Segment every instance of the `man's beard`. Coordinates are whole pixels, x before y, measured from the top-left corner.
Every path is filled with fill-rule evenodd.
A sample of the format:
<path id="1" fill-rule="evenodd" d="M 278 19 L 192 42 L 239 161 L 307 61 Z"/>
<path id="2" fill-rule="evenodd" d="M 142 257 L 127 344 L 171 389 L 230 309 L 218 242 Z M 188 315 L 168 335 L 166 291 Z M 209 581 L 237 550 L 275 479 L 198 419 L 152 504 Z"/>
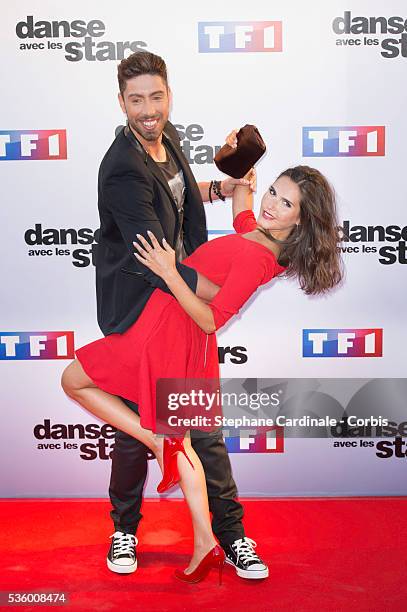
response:
<path id="1" fill-rule="evenodd" d="M 154 131 L 149 131 L 142 128 L 140 124 L 140 120 L 129 121 L 129 124 L 134 131 L 146 141 L 150 142 L 154 142 L 158 140 L 162 133 L 163 129 L 161 116 L 158 120 L 158 124 Z"/>

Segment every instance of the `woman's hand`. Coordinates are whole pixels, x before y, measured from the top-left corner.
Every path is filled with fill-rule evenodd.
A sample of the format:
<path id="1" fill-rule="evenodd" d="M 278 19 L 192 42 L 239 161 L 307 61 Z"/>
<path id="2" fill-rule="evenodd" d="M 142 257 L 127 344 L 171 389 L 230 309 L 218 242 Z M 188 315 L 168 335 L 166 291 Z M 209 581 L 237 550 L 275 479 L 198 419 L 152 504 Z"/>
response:
<path id="1" fill-rule="evenodd" d="M 233 196 L 235 188 L 241 186 L 245 187 L 249 187 L 251 192 L 255 192 L 257 187 L 257 176 L 255 168 L 251 168 L 246 174 L 243 178 L 239 179 L 229 178 L 221 181 L 221 192 L 225 197 L 229 197 Z"/>
<path id="2" fill-rule="evenodd" d="M 134 247 L 137 249 L 138 253 L 134 253 L 135 257 L 144 265 L 164 280 L 170 276 L 177 272 L 176 267 L 175 251 L 166 241 L 163 237 L 163 247 L 161 247 L 156 237 L 151 231 L 147 231 L 151 244 L 141 235 L 137 233 L 137 237 L 142 246 L 135 242 L 133 242 Z"/>
<path id="3" fill-rule="evenodd" d="M 243 178 L 244 180 L 248 181 L 249 187 L 250 187 L 250 191 L 255 192 L 257 188 L 257 175 L 256 171 L 254 167 L 252 167 L 246 174 Z"/>
<path id="4" fill-rule="evenodd" d="M 237 146 L 237 132 L 240 131 L 236 128 L 235 127 L 227 136 L 225 140 L 227 144 L 233 148 L 236 148 Z"/>
<path id="5" fill-rule="evenodd" d="M 250 182 L 246 178 L 236 179 L 231 177 L 221 181 L 221 193 L 226 197 L 232 197 L 235 189 L 238 186 L 250 187 L 251 190 L 254 191 Z M 254 183 L 255 185 L 255 180 Z"/>

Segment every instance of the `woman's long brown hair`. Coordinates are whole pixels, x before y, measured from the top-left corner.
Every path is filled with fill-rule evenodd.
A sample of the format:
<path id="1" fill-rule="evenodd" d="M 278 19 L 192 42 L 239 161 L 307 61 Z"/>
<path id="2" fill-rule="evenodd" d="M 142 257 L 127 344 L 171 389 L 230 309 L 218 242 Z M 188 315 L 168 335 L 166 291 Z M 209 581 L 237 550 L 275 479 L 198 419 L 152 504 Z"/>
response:
<path id="1" fill-rule="evenodd" d="M 324 176 L 316 169 L 306 166 L 298 166 L 287 169 L 278 176 L 287 176 L 297 184 L 301 192 L 300 211 L 300 224 L 294 228 L 286 240 L 281 242 L 281 250 L 278 260 L 281 265 L 287 266 L 286 276 L 298 278 L 302 290 L 309 295 L 321 294 L 331 289 L 341 281 L 343 276 L 342 261 L 338 247 L 339 239 L 335 195 L 333 189 Z"/>

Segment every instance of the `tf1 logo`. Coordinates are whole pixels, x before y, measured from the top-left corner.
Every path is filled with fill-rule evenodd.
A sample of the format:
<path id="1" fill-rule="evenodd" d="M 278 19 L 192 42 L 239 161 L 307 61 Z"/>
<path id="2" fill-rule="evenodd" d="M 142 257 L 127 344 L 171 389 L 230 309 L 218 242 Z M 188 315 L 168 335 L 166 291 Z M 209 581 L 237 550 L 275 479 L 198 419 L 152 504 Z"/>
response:
<path id="1" fill-rule="evenodd" d="M 67 159 L 67 149 L 66 130 L 16 130 L 14 131 L 0 131 L 0 160 L 58 160 Z"/>
<path id="2" fill-rule="evenodd" d="M 303 329 L 303 357 L 382 357 L 383 333 L 383 329 Z"/>
<path id="3" fill-rule="evenodd" d="M 28 360 L 51 359 L 74 359 L 74 331 L 58 331 L 56 332 L 0 332 L 0 360 Z"/>
<path id="4" fill-rule="evenodd" d="M 242 22 L 228 21 L 226 22 L 220 21 L 214 22 L 198 22 L 199 53 L 259 52 L 282 52 L 282 21 L 246 21 Z"/>
<path id="5" fill-rule="evenodd" d="M 233 430 L 223 429 L 225 444 L 229 453 L 284 453 L 284 428 L 276 425 L 265 429 L 261 427 L 255 429 L 239 430 Z"/>
<path id="6" fill-rule="evenodd" d="M 332 126 L 330 127 L 303 127 L 303 156 L 310 157 L 340 157 L 363 156 L 385 156 L 385 126 L 360 126 L 336 127 Z"/>

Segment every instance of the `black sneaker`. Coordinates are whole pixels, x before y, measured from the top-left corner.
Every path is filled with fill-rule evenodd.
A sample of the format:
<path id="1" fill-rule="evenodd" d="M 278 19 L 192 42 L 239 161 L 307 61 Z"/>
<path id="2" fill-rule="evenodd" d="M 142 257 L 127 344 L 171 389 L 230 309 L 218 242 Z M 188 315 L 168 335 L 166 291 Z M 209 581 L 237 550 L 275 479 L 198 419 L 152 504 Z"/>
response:
<path id="1" fill-rule="evenodd" d="M 133 573 L 137 568 L 137 562 L 135 546 L 139 543 L 134 535 L 125 533 L 117 530 L 111 537 L 112 541 L 107 558 L 107 566 L 111 571 L 122 574 Z"/>
<path id="2" fill-rule="evenodd" d="M 224 547 L 224 549 L 226 556 L 226 563 L 234 566 L 236 570 L 237 575 L 243 578 L 252 579 L 256 579 L 267 578 L 269 574 L 268 568 L 255 552 L 256 542 L 249 538 L 245 537 L 244 538 L 235 540 L 232 544 Z"/>

